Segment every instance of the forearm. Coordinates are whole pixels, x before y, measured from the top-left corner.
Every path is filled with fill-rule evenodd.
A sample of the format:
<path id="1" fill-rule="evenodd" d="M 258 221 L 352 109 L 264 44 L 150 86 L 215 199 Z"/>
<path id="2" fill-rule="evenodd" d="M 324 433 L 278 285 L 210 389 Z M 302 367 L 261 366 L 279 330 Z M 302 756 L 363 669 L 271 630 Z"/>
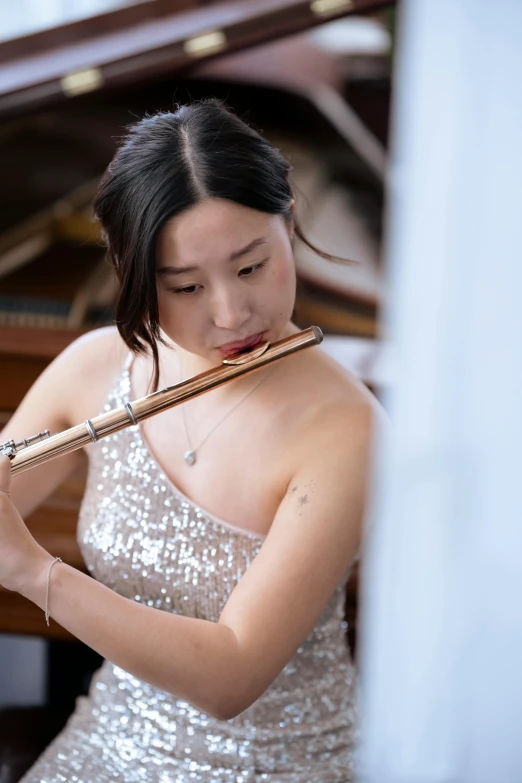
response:
<path id="1" fill-rule="evenodd" d="M 65 564 L 56 563 L 51 570 L 49 609 L 52 618 L 79 639 L 116 665 L 139 678 L 196 706 L 214 717 L 227 718 L 235 714 L 234 705 L 241 690 L 240 652 L 235 635 L 228 627 L 212 622 L 176 615 L 141 605 L 121 596 L 88 576 Z M 45 606 L 45 582 L 49 560 L 34 580 L 19 591 L 44 610 Z"/>

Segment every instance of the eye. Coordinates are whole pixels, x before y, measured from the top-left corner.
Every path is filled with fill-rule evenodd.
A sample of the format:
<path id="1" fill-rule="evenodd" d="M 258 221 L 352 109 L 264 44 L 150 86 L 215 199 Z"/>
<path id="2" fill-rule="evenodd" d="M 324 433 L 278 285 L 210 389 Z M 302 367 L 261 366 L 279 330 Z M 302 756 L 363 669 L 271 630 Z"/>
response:
<path id="1" fill-rule="evenodd" d="M 243 268 L 239 273 L 240 276 L 247 276 L 245 277 L 251 276 L 257 271 L 264 267 L 266 263 L 266 259 L 264 261 L 254 265 L 247 267 Z"/>
<path id="2" fill-rule="evenodd" d="M 184 294 L 189 295 L 193 294 L 197 292 L 197 290 L 201 288 L 201 286 L 195 284 L 195 285 L 188 286 L 181 288 L 169 289 L 172 293 L 179 294 Z"/>

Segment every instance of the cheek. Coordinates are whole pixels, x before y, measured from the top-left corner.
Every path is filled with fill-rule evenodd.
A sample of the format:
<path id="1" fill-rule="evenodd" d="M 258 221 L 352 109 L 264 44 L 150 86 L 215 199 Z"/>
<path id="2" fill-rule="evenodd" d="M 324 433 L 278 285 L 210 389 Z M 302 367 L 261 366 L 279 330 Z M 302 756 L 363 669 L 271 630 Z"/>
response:
<path id="1" fill-rule="evenodd" d="M 292 256 L 291 258 L 283 258 L 279 264 L 274 268 L 274 275 L 272 279 L 272 284 L 275 289 L 275 295 L 274 299 L 277 300 L 280 305 L 290 299 L 294 300 L 295 296 L 296 278 L 295 263 Z"/>
<path id="2" fill-rule="evenodd" d="M 161 328 L 171 340 L 187 350 L 198 353 L 205 340 L 207 329 L 206 323 L 196 302 L 185 296 L 162 292 L 158 296 L 159 318 Z"/>
<path id="3" fill-rule="evenodd" d="M 173 303 L 171 298 L 164 292 L 158 292 L 158 306 L 160 322 L 168 322 L 173 320 L 175 313 L 175 307 L 173 307 Z"/>
<path id="4" fill-rule="evenodd" d="M 173 339 L 176 341 L 176 336 L 182 334 L 187 319 L 183 314 L 184 309 L 177 300 L 176 295 L 163 292 L 158 296 L 159 319 L 161 328 Z"/>

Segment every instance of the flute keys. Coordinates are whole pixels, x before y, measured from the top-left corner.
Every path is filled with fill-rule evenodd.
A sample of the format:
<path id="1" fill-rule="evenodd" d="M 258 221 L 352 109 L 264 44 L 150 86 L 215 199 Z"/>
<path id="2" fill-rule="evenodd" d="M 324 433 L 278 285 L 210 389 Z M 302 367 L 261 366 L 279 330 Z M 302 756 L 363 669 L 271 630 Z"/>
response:
<path id="1" fill-rule="evenodd" d="M 4 454 L 12 460 L 20 450 L 40 441 L 50 437 L 50 430 L 45 430 L 27 438 L 16 442 L 13 440 L 0 444 L 0 453 Z"/>
<path id="2" fill-rule="evenodd" d="M 16 449 L 15 444 L 13 440 L 7 442 L 0 445 L 0 454 L 6 455 L 9 459 L 13 459 L 16 454 Z"/>

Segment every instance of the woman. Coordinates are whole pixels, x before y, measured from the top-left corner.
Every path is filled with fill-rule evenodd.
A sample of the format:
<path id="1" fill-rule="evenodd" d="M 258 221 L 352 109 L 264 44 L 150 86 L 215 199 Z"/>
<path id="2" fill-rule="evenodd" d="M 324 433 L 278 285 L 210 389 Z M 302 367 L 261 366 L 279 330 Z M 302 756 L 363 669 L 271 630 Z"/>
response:
<path id="1" fill-rule="evenodd" d="M 107 659 L 62 733 L 43 754 L 23 781 L 184 781 L 337 783 L 353 780 L 354 679 L 341 624 L 345 583 L 360 546 L 372 431 L 380 410 L 364 386 L 316 348 L 266 367 L 87 448 L 15 478 L 9 502 L 9 463 L 1 457 L 0 584 L 31 599 L 56 621 Z M 56 431 L 219 364 L 225 358 L 267 340 L 272 342 L 297 331 L 291 320 L 296 291 L 292 239 L 296 227 L 288 164 L 268 142 L 214 100 L 143 119 L 132 128 L 101 181 L 95 205 L 120 282 L 117 327 L 93 331 L 72 344 L 38 379 L 3 433 L 2 440 L 47 427 Z M 30 535 L 21 520 L 88 456 L 89 472 L 77 536 L 92 578 L 54 559 Z"/>

